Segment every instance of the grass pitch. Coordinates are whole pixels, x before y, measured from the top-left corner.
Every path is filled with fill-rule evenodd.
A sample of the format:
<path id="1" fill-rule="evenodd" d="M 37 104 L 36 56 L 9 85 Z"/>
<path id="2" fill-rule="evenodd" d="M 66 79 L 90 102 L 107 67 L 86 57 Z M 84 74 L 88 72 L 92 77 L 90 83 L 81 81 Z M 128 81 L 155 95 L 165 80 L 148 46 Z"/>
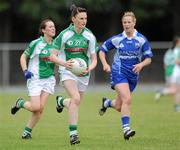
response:
<path id="1" fill-rule="evenodd" d="M 131 127 L 136 130 L 136 135 L 128 141 L 124 141 L 121 127 L 120 114 L 112 109 L 108 109 L 106 114 L 103 116 L 98 116 L 98 110 L 101 104 L 101 99 L 104 95 L 112 99 L 115 95 L 115 92 L 107 92 L 87 92 L 85 95 L 80 107 L 78 130 L 81 143 L 77 145 L 70 146 L 69 142 L 68 121 L 67 109 L 60 114 L 57 113 L 55 109 L 55 95 L 50 97 L 48 101 L 43 115 L 41 119 L 33 130 L 32 135 L 32 140 L 22 140 L 21 137 L 22 132 L 30 116 L 30 113 L 22 109 L 15 115 L 10 115 L 10 109 L 15 100 L 20 96 L 27 98 L 26 93 L 4 93 L 0 94 L 0 150 L 57 150 L 55 149 L 64 150 L 119 150 L 117 149 L 126 150 L 176 150 L 180 149 L 180 113 L 173 112 L 173 106 L 172 97 L 163 97 L 158 103 L 154 101 L 154 93 L 140 92 L 134 92 L 131 110 Z"/>

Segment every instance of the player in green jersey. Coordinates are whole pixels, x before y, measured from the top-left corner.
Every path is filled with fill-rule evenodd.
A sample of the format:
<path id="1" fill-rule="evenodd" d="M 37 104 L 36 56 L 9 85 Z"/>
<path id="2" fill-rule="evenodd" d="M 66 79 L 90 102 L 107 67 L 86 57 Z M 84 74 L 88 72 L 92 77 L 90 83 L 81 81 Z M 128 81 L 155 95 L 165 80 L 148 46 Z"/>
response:
<path id="1" fill-rule="evenodd" d="M 166 87 L 159 91 L 158 90 L 155 96 L 155 100 L 157 101 L 159 100 L 161 96 L 166 95 L 174 95 L 175 93 L 175 87 L 173 83 L 172 82 L 172 76 L 175 63 L 174 56 L 173 48 L 169 48 L 171 49 L 168 49 L 165 53 L 163 61 L 164 65 L 164 75 L 166 83 Z"/>
<path id="2" fill-rule="evenodd" d="M 172 80 L 173 84 L 177 85 L 176 86 L 176 92 L 174 102 L 174 109 L 176 112 L 180 112 L 180 37 L 177 37 L 176 40 L 176 47 L 174 48 L 174 52 L 175 64 L 172 76 L 173 80 L 172 78 L 173 82 Z"/>
<path id="3" fill-rule="evenodd" d="M 155 98 L 156 101 L 159 101 L 160 97 L 163 96 L 168 95 L 172 95 L 174 98 L 174 107 L 175 111 L 180 111 L 180 109 L 178 105 L 179 98 L 178 86 L 176 79 L 177 78 L 173 75 L 175 70 L 179 70 L 177 69 L 175 69 L 176 63 L 176 61 L 175 63 L 177 57 L 175 55 L 175 50 L 177 50 L 180 45 L 180 39 L 176 37 L 173 41 L 173 45 L 172 48 L 168 49 L 165 54 L 164 57 L 163 61 L 164 65 L 164 72 L 166 84 L 166 87 L 156 93 Z M 177 66 L 176 68 L 178 68 Z"/>
<path id="4" fill-rule="evenodd" d="M 31 139 L 31 132 L 33 128 L 39 120 L 42 115 L 44 107 L 49 96 L 49 94 L 53 94 L 54 92 L 55 83 L 54 70 L 54 63 L 46 60 L 47 59 L 43 59 L 47 57 L 52 53 L 50 52 L 54 49 L 53 38 L 55 35 L 55 31 L 56 33 L 54 22 L 51 20 L 47 19 L 42 21 L 40 25 L 39 32 L 41 36 L 37 39 L 32 41 L 22 54 L 20 58 L 20 64 L 27 82 L 28 94 L 30 101 L 26 101 L 22 98 L 19 98 L 12 107 L 11 110 L 11 114 L 16 114 L 16 112 L 22 108 L 23 108 L 31 112 L 32 112 L 32 114 L 24 130 L 22 137 L 22 139 Z M 67 67 L 69 66 L 65 63 L 62 64 Z"/>
<path id="5" fill-rule="evenodd" d="M 59 58 L 64 60 L 65 61 L 70 61 L 72 57 L 73 58 L 82 58 L 87 64 L 87 69 L 83 72 L 82 76 L 77 76 L 72 73 L 64 67 L 63 66 L 59 66 L 60 80 L 64 86 L 64 87 L 69 95 L 69 98 L 64 98 L 61 96 L 57 96 L 56 100 L 57 102 L 57 106 L 56 108 L 59 113 L 62 112 L 63 108 L 65 107 L 68 109 L 69 121 L 70 144 L 76 144 L 80 143 L 77 130 L 78 126 L 78 112 L 80 104 L 81 101 L 83 97 L 83 93 L 85 92 L 88 85 L 89 84 L 90 72 L 92 70 L 96 67 L 97 62 L 97 58 L 96 54 L 97 46 L 96 39 L 92 32 L 88 29 L 86 28 L 87 18 L 87 12 L 85 8 L 77 7 L 74 5 L 72 5 L 72 10 L 71 17 L 72 23 L 69 27 L 64 30 L 56 37 L 55 42 L 56 47 L 59 51 Z M 54 62 L 58 63 L 58 61 Z"/>

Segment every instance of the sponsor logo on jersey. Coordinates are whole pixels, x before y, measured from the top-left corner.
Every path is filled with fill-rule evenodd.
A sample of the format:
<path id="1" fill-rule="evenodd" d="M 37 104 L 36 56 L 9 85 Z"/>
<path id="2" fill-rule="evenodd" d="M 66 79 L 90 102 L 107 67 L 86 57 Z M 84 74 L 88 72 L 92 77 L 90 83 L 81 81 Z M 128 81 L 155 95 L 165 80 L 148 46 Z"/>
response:
<path id="1" fill-rule="evenodd" d="M 66 50 L 70 52 L 83 52 L 87 50 L 86 48 L 67 48 Z"/>

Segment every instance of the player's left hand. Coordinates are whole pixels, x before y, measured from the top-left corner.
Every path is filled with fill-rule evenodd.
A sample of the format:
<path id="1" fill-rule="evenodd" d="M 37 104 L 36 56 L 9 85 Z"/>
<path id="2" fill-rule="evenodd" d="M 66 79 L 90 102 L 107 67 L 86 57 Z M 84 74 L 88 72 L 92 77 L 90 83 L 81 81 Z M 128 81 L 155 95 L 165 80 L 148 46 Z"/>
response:
<path id="1" fill-rule="evenodd" d="M 90 68 L 88 67 L 82 72 L 83 73 L 79 75 L 80 77 L 85 75 L 92 70 L 88 69 Z"/>
<path id="2" fill-rule="evenodd" d="M 27 70 L 24 71 L 24 76 L 26 80 L 29 79 L 35 75 L 31 72 Z"/>
<path id="3" fill-rule="evenodd" d="M 136 72 L 134 73 L 139 74 L 143 67 L 141 63 L 137 64 L 132 66 L 135 68 L 133 68 L 133 72 Z"/>

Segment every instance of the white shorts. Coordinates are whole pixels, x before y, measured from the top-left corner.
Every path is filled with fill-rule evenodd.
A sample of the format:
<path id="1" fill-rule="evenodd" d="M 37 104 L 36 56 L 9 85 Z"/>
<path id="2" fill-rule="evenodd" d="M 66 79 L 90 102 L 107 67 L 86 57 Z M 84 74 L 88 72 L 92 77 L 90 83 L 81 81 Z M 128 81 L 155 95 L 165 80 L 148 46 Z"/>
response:
<path id="1" fill-rule="evenodd" d="M 63 81 L 71 79 L 72 80 L 76 81 L 78 88 L 79 91 L 82 92 L 86 91 L 87 88 L 89 83 L 89 76 L 81 77 L 79 77 L 75 75 L 69 71 L 67 71 L 63 73 L 60 73 L 60 80 L 62 84 L 63 82 Z"/>
<path id="2" fill-rule="evenodd" d="M 172 76 L 167 76 L 165 77 L 166 85 L 171 85 L 172 84 L 174 80 L 173 81 L 173 76 L 171 75 Z"/>
<path id="3" fill-rule="evenodd" d="M 180 84 L 180 65 L 175 65 L 172 76 L 172 81 L 173 83 Z"/>
<path id="4" fill-rule="evenodd" d="M 36 77 L 36 79 L 32 77 L 32 78 L 27 80 L 28 96 L 38 96 L 40 95 L 42 91 L 44 91 L 50 94 L 53 94 L 54 93 L 54 89 L 56 82 L 55 78 L 56 77 L 52 76 L 44 79 L 37 79 Z"/>

